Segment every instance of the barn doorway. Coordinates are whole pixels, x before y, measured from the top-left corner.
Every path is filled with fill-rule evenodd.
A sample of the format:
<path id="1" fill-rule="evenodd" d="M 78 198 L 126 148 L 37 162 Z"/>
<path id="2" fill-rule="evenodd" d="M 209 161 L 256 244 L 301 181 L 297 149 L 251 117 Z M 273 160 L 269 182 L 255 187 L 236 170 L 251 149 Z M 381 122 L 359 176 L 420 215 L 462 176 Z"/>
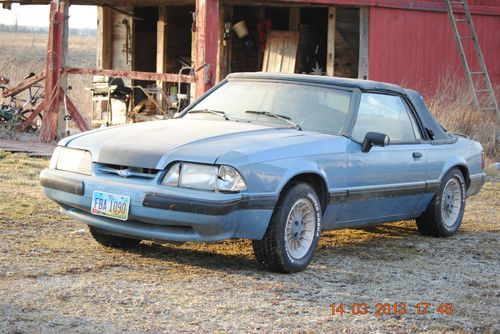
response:
<path id="1" fill-rule="evenodd" d="M 134 30 L 133 34 L 134 38 L 133 57 L 133 70 L 137 71 L 152 72 L 156 72 L 157 37 L 158 7 L 134 7 L 134 16 L 139 19 L 134 20 Z M 133 84 L 139 86 L 146 87 L 154 85 L 155 81 L 134 80 Z M 140 101 L 142 99 L 136 96 L 136 101 Z M 137 92 L 136 95 L 142 93 Z"/>
<path id="2" fill-rule="evenodd" d="M 359 59 L 360 47 L 360 8 L 341 7 L 337 7 L 335 42 L 335 61 L 334 70 L 335 76 L 350 78 L 358 78 Z"/>
<path id="3" fill-rule="evenodd" d="M 192 46 L 192 27 L 194 6 L 188 6 L 168 6 L 164 7 L 164 20 L 166 27 L 166 35 L 163 36 L 166 47 L 164 52 L 158 53 L 158 26 L 160 19 L 160 7 L 134 7 L 134 14 L 135 17 L 133 34 L 134 38 L 133 57 L 133 70 L 147 72 L 158 72 L 159 57 L 163 57 L 164 64 L 161 71 L 165 73 L 178 73 L 183 66 L 192 66 L 191 54 Z M 157 87 L 157 81 L 133 80 L 133 86 L 141 86 L 147 89 Z M 137 104 L 147 97 L 141 89 L 134 89 L 134 103 Z M 170 86 L 175 85 L 172 83 L 162 88 L 168 94 Z M 183 84 L 181 90 L 187 90 L 186 85 Z"/>
<path id="4" fill-rule="evenodd" d="M 233 33 L 228 48 L 227 59 L 222 59 L 225 63 L 221 65 L 222 71 L 226 69 L 228 73 L 235 72 L 262 71 L 266 44 L 266 31 L 297 31 L 299 35 L 294 73 L 322 75 L 327 73 L 329 51 L 332 46 L 328 36 L 329 27 L 333 23 L 328 19 L 331 12 L 328 7 L 284 7 L 239 5 L 237 6 L 228 6 L 224 9 L 227 14 L 225 20 L 230 22 L 233 27 L 243 20 L 249 34 L 242 38 Z M 351 78 L 358 78 L 360 40 L 360 9 L 353 7 L 335 7 L 334 59 L 333 70 L 335 76 Z"/>

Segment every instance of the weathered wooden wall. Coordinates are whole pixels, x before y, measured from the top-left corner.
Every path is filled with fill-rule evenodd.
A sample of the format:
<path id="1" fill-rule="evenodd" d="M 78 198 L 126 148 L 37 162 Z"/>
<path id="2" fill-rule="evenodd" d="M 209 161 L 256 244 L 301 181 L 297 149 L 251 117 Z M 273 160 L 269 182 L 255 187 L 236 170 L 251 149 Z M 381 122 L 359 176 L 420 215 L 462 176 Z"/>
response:
<path id="1" fill-rule="evenodd" d="M 111 65 L 113 69 L 126 70 L 133 70 L 133 39 L 132 37 L 134 21 L 130 16 L 113 11 L 112 14 L 112 23 L 111 46 L 111 55 L 112 53 Z M 132 13 L 133 11 L 133 7 L 121 7 L 122 10 Z M 127 41 L 127 28 L 130 32 L 128 42 Z M 125 48 L 128 43 L 128 49 L 127 51 Z"/>
<path id="2" fill-rule="evenodd" d="M 359 53 L 359 44 L 360 40 L 359 25 L 360 12 L 358 8 L 341 7 L 337 7 L 337 14 L 335 40 L 335 76 L 351 78 L 358 78 Z"/>

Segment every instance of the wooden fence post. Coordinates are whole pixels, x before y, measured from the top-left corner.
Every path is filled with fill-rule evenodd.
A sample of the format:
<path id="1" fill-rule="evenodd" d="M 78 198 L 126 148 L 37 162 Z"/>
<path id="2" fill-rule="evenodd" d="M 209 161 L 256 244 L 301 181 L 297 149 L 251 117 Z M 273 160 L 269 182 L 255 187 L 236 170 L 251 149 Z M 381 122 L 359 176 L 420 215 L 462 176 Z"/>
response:
<path id="1" fill-rule="evenodd" d="M 66 3 L 57 1 L 52 1 L 50 5 L 50 21 L 48 41 L 46 67 L 45 92 L 44 108 L 42 126 L 40 133 L 40 140 L 43 142 L 50 142 L 56 139 L 57 135 L 57 128 L 60 99 L 60 84 L 63 54 L 64 9 Z"/>
<path id="2" fill-rule="evenodd" d="M 218 47 L 219 11 L 219 0 L 196 0 L 196 34 L 196 45 L 195 68 L 197 69 L 196 76 L 196 97 L 198 97 L 211 87 L 212 87 L 216 78 L 217 59 Z"/>

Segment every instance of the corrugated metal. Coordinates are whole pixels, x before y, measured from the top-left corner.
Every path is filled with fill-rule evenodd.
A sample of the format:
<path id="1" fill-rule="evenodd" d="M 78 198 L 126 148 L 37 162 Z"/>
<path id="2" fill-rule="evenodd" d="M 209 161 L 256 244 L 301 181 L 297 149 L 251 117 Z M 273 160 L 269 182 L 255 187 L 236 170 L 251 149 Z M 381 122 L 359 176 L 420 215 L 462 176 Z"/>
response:
<path id="1" fill-rule="evenodd" d="M 446 13 L 404 10 L 372 7 L 370 11 L 369 56 L 369 79 L 401 84 L 408 87 L 414 88 L 428 95 L 433 93 L 437 84 L 449 71 L 457 73 L 457 79 L 465 79 L 464 72 L 457 49 L 451 26 Z M 500 86 L 500 16 L 474 15 L 473 19 L 493 85 Z M 472 41 L 466 41 L 465 48 L 469 59 L 476 59 Z M 479 70 L 479 65 L 473 63 L 472 70 Z"/>

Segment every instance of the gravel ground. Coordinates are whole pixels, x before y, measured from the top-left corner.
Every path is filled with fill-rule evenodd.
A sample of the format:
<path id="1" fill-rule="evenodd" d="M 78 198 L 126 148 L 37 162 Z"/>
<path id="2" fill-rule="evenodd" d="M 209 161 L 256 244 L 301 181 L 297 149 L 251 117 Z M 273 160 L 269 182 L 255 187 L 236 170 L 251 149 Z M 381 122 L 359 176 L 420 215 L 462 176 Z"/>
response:
<path id="1" fill-rule="evenodd" d="M 419 236 L 414 222 L 400 222 L 372 228 L 324 232 L 314 261 L 306 272 L 290 275 L 267 273 L 256 266 L 249 241 L 234 240 L 213 244 L 161 244 L 146 242 L 128 252 L 107 249 L 94 242 L 83 224 L 59 215 L 57 206 L 45 199 L 38 184 L 38 172 L 48 164 L 47 160 L 0 152 L 0 289 L 0 332 L 25 333 L 103 332 L 107 333 L 180 332 L 340 332 L 344 333 L 375 332 L 475 332 L 496 333 L 500 331 L 499 279 L 500 217 L 499 175 L 492 177 L 480 194 L 468 200 L 464 221 L 460 232 L 452 238 L 438 239 Z M 375 311 L 377 303 L 407 303 L 407 315 L 331 315 L 331 303 L 344 304 L 344 310 L 350 311 L 352 303 L 366 303 L 370 311 Z M 440 314 L 436 311 L 441 303 L 453 303 L 453 315 Z M 418 315 L 415 304 L 425 302 L 432 304 L 425 315 Z"/>

